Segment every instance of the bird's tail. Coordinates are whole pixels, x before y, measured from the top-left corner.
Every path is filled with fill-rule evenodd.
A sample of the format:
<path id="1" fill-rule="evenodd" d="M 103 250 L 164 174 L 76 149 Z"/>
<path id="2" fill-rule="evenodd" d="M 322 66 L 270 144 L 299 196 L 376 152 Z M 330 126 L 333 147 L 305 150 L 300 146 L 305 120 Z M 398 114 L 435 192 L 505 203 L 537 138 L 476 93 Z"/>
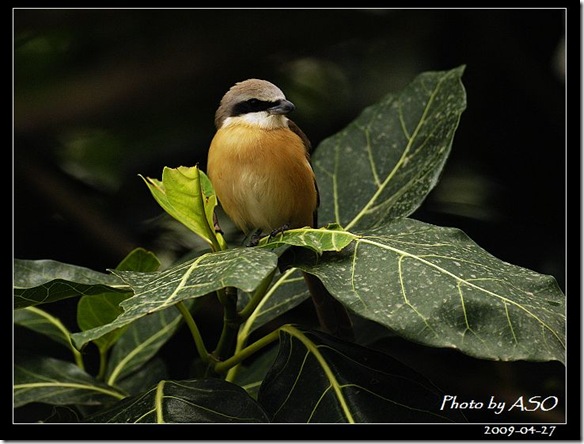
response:
<path id="1" fill-rule="evenodd" d="M 316 276 L 302 272 L 312 298 L 321 327 L 327 332 L 343 339 L 351 341 L 354 339 L 354 334 L 351 320 L 346 309 L 343 304 L 333 297 L 322 283 Z"/>

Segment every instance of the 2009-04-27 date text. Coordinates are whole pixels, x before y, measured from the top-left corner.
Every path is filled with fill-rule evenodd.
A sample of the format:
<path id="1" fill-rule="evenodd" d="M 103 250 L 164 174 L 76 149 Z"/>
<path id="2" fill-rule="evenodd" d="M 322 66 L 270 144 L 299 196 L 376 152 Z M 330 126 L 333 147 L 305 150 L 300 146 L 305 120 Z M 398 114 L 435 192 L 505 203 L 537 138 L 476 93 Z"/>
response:
<path id="1" fill-rule="evenodd" d="M 511 436 L 515 434 L 526 435 L 543 435 L 551 437 L 557 426 L 523 426 L 519 427 L 511 426 L 492 426 L 486 425 L 484 429 L 484 435 L 502 435 Z"/>

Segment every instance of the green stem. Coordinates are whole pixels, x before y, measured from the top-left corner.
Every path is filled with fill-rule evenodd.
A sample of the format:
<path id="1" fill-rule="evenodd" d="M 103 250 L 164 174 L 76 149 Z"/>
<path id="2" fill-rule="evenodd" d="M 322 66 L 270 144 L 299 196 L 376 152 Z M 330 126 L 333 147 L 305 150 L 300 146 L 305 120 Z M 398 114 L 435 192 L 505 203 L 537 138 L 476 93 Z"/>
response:
<path id="1" fill-rule="evenodd" d="M 250 316 L 264 297 L 276 272 L 275 268 L 260 284 L 254 292 L 249 302 L 240 313 L 237 313 L 237 289 L 233 288 L 227 288 L 223 289 L 218 292 L 218 297 L 224 308 L 224 321 L 222 333 L 216 349 L 213 354 L 217 359 L 221 360 L 232 352 L 233 345 L 235 342 L 240 325 Z"/>
<path id="2" fill-rule="evenodd" d="M 179 310 L 185 321 L 191 333 L 194 340 L 197 351 L 200 357 L 204 363 L 208 363 L 210 358 L 207 350 L 205 346 L 199 330 L 191 314 L 186 306 L 182 300 L 176 304 L 177 309 Z"/>
<path id="3" fill-rule="evenodd" d="M 276 272 L 275 268 L 260 284 L 256 289 L 247 305 L 242 309 L 239 315 L 242 321 L 245 321 L 254 311 L 258 305 L 263 299 L 266 294 Z"/>
<path id="4" fill-rule="evenodd" d="M 222 332 L 216 348 L 212 355 L 219 360 L 228 355 L 231 351 L 239 326 L 241 322 L 238 315 L 236 307 L 237 301 L 237 289 L 233 287 L 228 287 L 219 291 L 218 292 L 218 297 L 224 308 L 224 316 Z"/>
<path id="5" fill-rule="evenodd" d="M 223 373 L 227 371 L 231 368 L 237 365 L 255 353 L 276 340 L 279 336 L 279 329 L 277 329 L 248 346 L 244 348 L 238 353 L 226 360 L 215 364 L 214 369 L 217 373 Z"/>
<path id="6" fill-rule="evenodd" d="M 240 327 L 238 332 L 235 350 L 235 355 L 245 347 L 248 338 L 252 327 L 256 319 L 259 315 L 258 310 L 261 312 L 262 305 L 265 304 L 271 295 L 296 269 L 290 269 L 281 275 L 273 286 L 267 289 L 273 278 L 275 271 L 262 282 L 252 297 L 249 303 L 240 313 L 243 323 Z M 230 369 L 226 378 L 229 381 L 234 379 L 240 367 L 236 365 Z M 267 291 L 262 290 L 263 287 Z"/>
<path id="7" fill-rule="evenodd" d="M 83 358 L 81 353 L 73 346 L 71 346 L 71 351 L 72 349 L 73 354 L 76 364 L 81 370 L 85 370 L 85 368 Z"/>
<path id="8" fill-rule="evenodd" d="M 222 288 L 216 291 L 217 297 L 220 303 L 224 306 L 225 306 L 228 304 L 227 297 L 227 288 Z"/>
<path id="9" fill-rule="evenodd" d="M 107 360 L 107 349 L 106 349 L 99 347 L 99 368 L 98 373 L 96 378 L 101 381 L 102 379 L 104 381 L 107 364 L 106 366 Z"/>

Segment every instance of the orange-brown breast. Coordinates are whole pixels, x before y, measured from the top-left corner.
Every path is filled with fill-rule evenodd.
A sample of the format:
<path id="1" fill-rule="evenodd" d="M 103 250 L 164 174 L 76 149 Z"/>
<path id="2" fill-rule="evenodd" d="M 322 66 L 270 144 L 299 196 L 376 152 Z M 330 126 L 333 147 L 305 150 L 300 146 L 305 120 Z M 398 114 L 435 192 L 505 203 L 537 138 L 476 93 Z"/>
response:
<path id="1" fill-rule="evenodd" d="M 261 129 L 243 125 L 231 125 L 218 130 L 211 144 L 208 156 L 207 172 L 223 209 L 236 225 L 246 233 L 259 228 L 268 233 L 285 225 L 294 228 L 312 225 L 314 212 L 317 206 L 317 194 L 314 174 L 309 162 L 305 145 L 298 135 L 286 128 L 268 129 Z"/>

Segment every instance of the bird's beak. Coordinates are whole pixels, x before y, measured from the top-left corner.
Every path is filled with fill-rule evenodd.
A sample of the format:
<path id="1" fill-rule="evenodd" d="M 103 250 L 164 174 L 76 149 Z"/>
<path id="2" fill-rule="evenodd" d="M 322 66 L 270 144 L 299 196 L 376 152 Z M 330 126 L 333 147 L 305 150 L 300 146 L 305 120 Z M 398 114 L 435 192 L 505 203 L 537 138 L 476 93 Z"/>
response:
<path id="1" fill-rule="evenodd" d="M 294 111 L 295 107 L 293 103 L 287 100 L 281 100 L 277 105 L 267 109 L 268 113 L 274 115 L 284 115 Z"/>

